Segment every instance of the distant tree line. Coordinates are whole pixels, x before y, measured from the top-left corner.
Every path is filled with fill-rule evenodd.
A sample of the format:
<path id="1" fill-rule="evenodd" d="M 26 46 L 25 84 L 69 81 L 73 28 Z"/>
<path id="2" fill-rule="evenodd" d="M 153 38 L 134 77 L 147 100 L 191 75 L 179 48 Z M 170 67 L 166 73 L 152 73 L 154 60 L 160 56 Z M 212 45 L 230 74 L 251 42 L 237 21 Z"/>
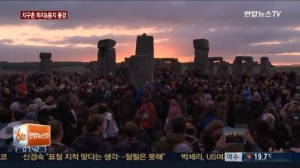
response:
<path id="1" fill-rule="evenodd" d="M 23 62 L 19 63 L 5 62 L 0 62 L 0 69 L 5 70 L 18 70 L 22 71 L 27 70 L 25 71 L 32 70 L 38 70 L 39 68 L 39 62 Z M 69 67 L 84 67 L 88 65 L 90 63 L 80 62 L 53 62 L 52 66 L 53 68 L 53 69 Z"/>

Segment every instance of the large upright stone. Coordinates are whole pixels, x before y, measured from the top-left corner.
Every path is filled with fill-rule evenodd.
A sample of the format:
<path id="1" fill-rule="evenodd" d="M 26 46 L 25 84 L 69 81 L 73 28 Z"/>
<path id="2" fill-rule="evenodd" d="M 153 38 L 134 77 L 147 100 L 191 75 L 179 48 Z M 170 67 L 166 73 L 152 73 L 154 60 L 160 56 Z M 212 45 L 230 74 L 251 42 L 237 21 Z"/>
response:
<path id="1" fill-rule="evenodd" d="M 252 73 L 254 68 L 254 61 L 252 60 L 247 60 L 245 63 L 245 72 L 248 73 Z"/>
<path id="2" fill-rule="evenodd" d="M 170 64 L 170 70 L 175 72 L 176 73 L 182 73 L 182 67 L 180 63 L 181 62 L 176 61 L 172 61 Z"/>
<path id="3" fill-rule="evenodd" d="M 268 74 L 269 72 L 269 68 L 270 62 L 268 57 L 261 57 L 260 60 L 260 73 L 264 75 Z"/>
<path id="4" fill-rule="evenodd" d="M 149 81 L 149 84 L 152 85 L 153 81 L 154 65 L 153 67 L 154 62 L 153 58 L 150 56 L 144 55 L 146 56 L 132 56 L 130 57 L 129 66 L 129 74 L 130 82 L 137 88 L 142 88 L 142 87 L 145 83 L 145 81 Z"/>
<path id="5" fill-rule="evenodd" d="M 194 62 L 195 68 L 200 69 L 204 72 L 208 73 L 209 71 L 209 62 L 208 58 L 209 48 L 209 43 L 207 39 L 195 39 L 193 40 L 194 50 L 194 56 L 195 54 Z"/>
<path id="6" fill-rule="evenodd" d="M 223 57 L 210 57 L 208 58 L 209 62 L 209 66 L 208 64 L 209 68 L 209 72 L 210 74 L 214 74 L 214 70 L 215 62 L 216 61 L 220 62 L 223 61 Z M 219 64 L 218 62 L 217 66 Z"/>
<path id="7" fill-rule="evenodd" d="M 136 44 L 136 51 L 135 55 L 137 56 L 141 56 L 145 55 L 152 56 L 150 57 L 154 58 L 154 40 L 153 36 L 148 36 L 144 33 L 143 35 L 137 37 Z"/>
<path id="8" fill-rule="evenodd" d="M 88 67 L 92 72 L 98 73 L 99 72 L 98 61 L 90 61 Z"/>
<path id="9" fill-rule="evenodd" d="M 252 73 L 254 68 L 254 64 L 253 57 L 249 56 L 236 56 L 235 59 L 234 63 L 233 61 L 233 66 L 232 73 L 235 74 L 242 74 L 244 70 L 244 66 L 245 68 L 245 72 L 248 73 Z M 244 61 L 245 63 L 242 62 Z"/>
<path id="10" fill-rule="evenodd" d="M 229 70 L 228 65 L 228 63 L 224 61 L 220 61 L 218 64 L 217 71 L 218 74 L 228 74 Z"/>
<path id="11" fill-rule="evenodd" d="M 99 41 L 98 42 L 98 46 L 99 50 L 101 48 L 112 48 L 116 45 L 116 41 L 111 39 L 104 39 Z"/>
<path id="12" fill-rule="evenodd" d="M 209 67 L 209 71 L 208 69 L 209 73 L 210 74 L 214 74 L 214 66 L 215 64 L 213 60 L 209 59 L 208 63 L 209 61 L 209 66 L 208 64 Z"/>
<path id="13" fill-rule="evenodd" d="M 232 74 L 239 74 L 237 75 L 243 74 L 243 64 L 241 59 L 236 59 L 235 61 L 234 59 L 232 70 Z"/>
<path id="14" fill-rule="evenodd" d="M 125 68 L 129 69 L 130 59 L 131 58 L 125 58 L 124 61 L 124 68 Z"/>
<path id="15" fill-rule="evenodd" d="M 39 54 L 39 58 L 41 59 L 39 66 L 39 71 L 41 72 L 48 73 L 52 72 L 52 63 L 53 63 L 51 59 L 52 55 L 53 54 L 49 53 L 42 52 Z"/>
<path id="16" fill-rule="evenodd" d="M 101 75 L 104 76 L 106 76 L 110 74 L 110 73 L 114 74 L 116 69 L 116 52 L 115 48 L 112 48 L 116 45 L 116 41 L 111 39 L 103 39 L 105 40 L 100 40 L 98 43 L 98 70 L 99 70 Z"/>
<path id="17" fill-rule="evenodd" d="M 50 60 L 52 56 L 52 54 L 50 53 L 41 52 L 39 55 L 39 58 L 42 59 L 49 59 Z"/>

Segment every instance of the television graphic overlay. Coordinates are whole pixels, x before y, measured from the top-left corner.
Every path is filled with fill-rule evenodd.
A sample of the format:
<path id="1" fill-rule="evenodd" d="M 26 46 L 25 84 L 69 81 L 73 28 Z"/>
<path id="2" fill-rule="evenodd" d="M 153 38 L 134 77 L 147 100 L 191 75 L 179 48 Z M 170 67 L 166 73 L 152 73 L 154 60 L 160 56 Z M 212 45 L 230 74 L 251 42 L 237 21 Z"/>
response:
<path id="1" fill-rule="evenodd" d="M 20 125 L 14 126 L 13 131 L 13 144 L 16 148 L 16 152 L 30 152 L 28 153 L 35 152 L 45 152 L 46 146 L 50 146 L 51 144 L 51 128 L 50 126 L 35 124 L 24 124 Z"/>

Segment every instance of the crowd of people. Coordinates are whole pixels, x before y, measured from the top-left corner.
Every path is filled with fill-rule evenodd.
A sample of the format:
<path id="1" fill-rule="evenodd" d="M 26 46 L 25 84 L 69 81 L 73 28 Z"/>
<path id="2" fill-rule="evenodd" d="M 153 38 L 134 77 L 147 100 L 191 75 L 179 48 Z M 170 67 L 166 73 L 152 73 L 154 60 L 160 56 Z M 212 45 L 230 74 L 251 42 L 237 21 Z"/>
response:
<path id="1" fill-rule="evenodd" d="M 243 134 L 231 133 L 226 135 L 225 134 L 225 139 L 226 137 L 225 142 L 228 144 L 244 144 L 245 136 Z"/>
<path id="2" fill-rule="evenodd" d="M 208 75 L 197 69 L 187 70 L 182 74 L 177 74 L 166 68 L 155 68 L 153 84 L 146 81 L 142 88 L 136 88 L 128 79 L 128 70 L 121 68 L 105 77 L 89 73 L 82 73 L 78 72 L 68 73 L 54 71 L 50 74 L 36 73 L 26 73 L 0 74 L 0 152 L 14 152 L 13 142 L 13 126 L 28 123 L 51 125 L 51 146 L 47 147 L 48 152 L 132 152 L 136 153 L 145 152 L 181 152 L 185 153 L 192 152 L 271 152 L 290 150 L 300 153 L 300 79 L 295 72 L 273 72 L 267 75 L 253 74 L 233 75 Z M 227 144 L 225 136 L 221 133 L 224 128 L 232 128 L 239 127 L 245 125 L 246 133 L 244 137 L 246 144 Z"/>

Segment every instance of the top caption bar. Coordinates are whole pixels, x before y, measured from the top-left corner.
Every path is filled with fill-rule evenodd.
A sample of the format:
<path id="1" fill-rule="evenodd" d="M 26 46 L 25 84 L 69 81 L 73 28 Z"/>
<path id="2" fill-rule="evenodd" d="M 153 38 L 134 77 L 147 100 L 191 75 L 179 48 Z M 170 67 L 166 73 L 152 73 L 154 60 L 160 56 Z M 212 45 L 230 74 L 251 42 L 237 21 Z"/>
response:
<path id="1" fill-rule="evenodd" d="M 68 19 L 68 11 L 21 11 L 20 14 L 20 19 L 25 20 L 64 20 Z"/>

